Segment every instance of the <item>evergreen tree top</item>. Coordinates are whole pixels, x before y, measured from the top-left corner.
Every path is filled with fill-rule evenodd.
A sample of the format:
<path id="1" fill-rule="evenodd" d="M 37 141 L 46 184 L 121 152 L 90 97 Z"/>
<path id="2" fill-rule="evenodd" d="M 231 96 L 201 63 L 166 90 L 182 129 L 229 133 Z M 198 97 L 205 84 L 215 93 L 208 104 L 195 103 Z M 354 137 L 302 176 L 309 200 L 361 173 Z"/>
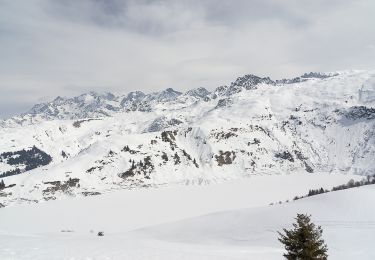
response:
<path id="1" fill-rule="evenodd" d="M 287 252 L 284 257 L 289 260 L 326 260 L 328 256 L 327 252 L 328 249 L 324 241 L 321 237 L 323 232 L 320 226 L 316 227 L 314 223 L 311 222 L 311 216 L 304 214 L 297 214 L 296 221 L 293 225 L 293 229 L 289 230 L 283 228 L 283 233 L 278 232 L 280 236 L 279 240 L 284 246 Z"/>

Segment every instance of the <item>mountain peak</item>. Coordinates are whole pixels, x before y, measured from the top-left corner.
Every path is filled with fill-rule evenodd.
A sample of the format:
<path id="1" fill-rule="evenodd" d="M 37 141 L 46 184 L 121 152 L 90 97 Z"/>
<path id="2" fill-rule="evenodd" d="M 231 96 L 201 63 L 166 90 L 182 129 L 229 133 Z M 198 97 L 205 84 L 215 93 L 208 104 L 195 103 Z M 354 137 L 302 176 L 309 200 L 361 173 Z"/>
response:
<path id="1" fill-rule="evenodd" d="M 203 98 L 209 95 L 210 93 L 206 88 L 202 87 L 199 87 L 194 89 L 188 90 L 185 94 L 185 95 L 190 96 L 196 97 L 199 98 Z"/>
<path id="2" fill-rule="evenodd" d="M 258 84 L 264 84 L 275 85 L 275 82 L 268 77 L 262 77 L 264 78 L 251 74 L 247 74 L 243 76 L 236 79 L 237 80 L 231 83 L 231 87 L 238 86 L 244 87 L 246 89 L 251 89 L 255 88 Z"/>

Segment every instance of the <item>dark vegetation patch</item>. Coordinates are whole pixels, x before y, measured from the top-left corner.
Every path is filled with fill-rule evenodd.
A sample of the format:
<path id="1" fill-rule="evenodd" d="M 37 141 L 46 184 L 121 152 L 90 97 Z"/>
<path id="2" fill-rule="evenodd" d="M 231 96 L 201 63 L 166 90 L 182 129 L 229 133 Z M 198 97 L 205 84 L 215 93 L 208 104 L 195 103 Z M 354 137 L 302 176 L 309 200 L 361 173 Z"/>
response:
<path id="1" fill-rule="evenodd" d="M 119 174 L 119 177 L 124 178 L 133 177 L 136 175 L 142 175 L 146 178 L 149 178 L 150 173 L 154 170 L 155 167 L 154 166 L 151 160 L 151 156 L 148 156 L 144 158 L 143 161 L 136 162 L 133 160 L 130 168 L 124 172 Z"/>
<path id="2" fill-rule="evenodd" d="M 7 186 L 6 185 L 3 179 L 2 181 L 1 179 L 0 184 L 0 190 L 3 190 L 7 188 L 11 188 L 15 186 L 17 185 L 15 184 L 11 184 Z"/>
<path id="3" fill-rule="evenodd" d="M 174 137 L 177 135 L 178 131 L 176 130 L 172 131 L 163 131 L 161 134 L 161 138 L 163 142 L 167 142 L 169 143 L 172 150 L 173 150 L 178 147 L 177 146 L 175 142 L 176 138 Z"/>
<path id="4" fill-rule="evenodd" d="M 117 155 L 117 153 L 111 150 L 110 149 L 108 153 L 103 159 L 97 160 L 96 159 L 95 163 L 98 164 L 100 165 L 93 166 L 87 170 L 86 169 L 86 173 L 91 173 L 95 171 L 101 171 L 104 167 L 104 166 L 109 164 L 115 161 L 113 160 L 115 159 L 111 159 Z M 134 151 L 128 148 L 130 147 L 126 146 L 125 146 L 122 151 L 129 149 L 126 151 L 131 151 L 132 154 Z"/>
<path id="5" fill-rule="evenodd" d="M 61 155 L 63 158 L 68 158 L 68 156 L 65 152 L 65 151 L 62 150 Z"/>
<path id="6" fill-rule="evenodd" d="M 346 184 L 335 186 L 329 191 L 330 190 L 324 190 L 323 188 L 317 189 L 313 189 L 309 190 L 308 194 L 304 196 L 298 196 L 294 197 L 294 200 L 298 200 L 299 199 L 317 195 L 325 193 L 331 192 L 348 189 L 354 188 L 362 186 L 370 185 L 374 185 L 375 183 L 375 175 L 371 175 L 373 176 L 367 176 L 367 178 L 363 180 L 359 181 L 355 181 L 352 179 Z"/>
<path id="7" fill-rule="evenodd" d="M 27 150 L 23 149 L 18 151 L 12 152 L 5 152 L 0 155 L 0 161 L 8 164 L 13 166 L 17 166 L 15 169 L 0 173 L 0 178 L 14 175 L 34 169 L 38 167 L 47 165 L 52 161 L 52 157 L 43 151 L 39 149 L 34 145 L 31 149 Z"/>
<path id="8" fill-rule="evenodd" d="M 124 145 L 124 148 L 120 151 L 125 152 L 129 152 L 131 154 L 136 154 L 140 152 L 141 151 L 133 150 L 132 148 L 131 150 L 127 144 L 125 147 Z"/>
<path id="9" fill-rule="evenodd" d="M 303 196 L 295 196 L 293 199 L 294 201 L 305 198 L 331 192 L 348 189 L 369 185 L 375 185 L 375 175 L 371 175 L 373 176 L 367 176 L 367 178 L 360 181 L 355 181 L 352 179 L 346 184 L 335 186 L 330 190 L 324 189 L 322 187 L 318 189 L 310 189 L 308 193 L 309 194 L 307 194 Z M 270 203 L 269 205 L 281 204 L 284 202 L 280 201 L 275 203 Z M 289 203 L 291 201 L 286 199 L 285 203 Z"/>

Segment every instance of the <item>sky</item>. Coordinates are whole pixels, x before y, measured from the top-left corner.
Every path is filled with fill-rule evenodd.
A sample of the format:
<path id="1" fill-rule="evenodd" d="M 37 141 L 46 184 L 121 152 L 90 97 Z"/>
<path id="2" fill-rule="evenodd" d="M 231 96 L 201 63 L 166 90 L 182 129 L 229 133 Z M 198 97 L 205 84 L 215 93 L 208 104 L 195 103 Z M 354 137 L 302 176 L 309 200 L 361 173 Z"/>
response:
<path id="1" fill-rule="evenodd" d="M 34 104 L 48 101 L 58 96 L 75 96 L 88 91 L 109 92 L 121 94 L 136 90 L 151 92 L 171 87 L 180 91 L 198 87 L 214 88 L 229 83 L 239 76 L 250 73 L 275 79 L 297 76 L 310 71 L 333 71 L 349 69 L 375 69 L 375 0 L 369 0 L 189 0 L 66 0 L 62 1 L 46 0 L 0 0 L 0 119 L 27 111 Z"/>

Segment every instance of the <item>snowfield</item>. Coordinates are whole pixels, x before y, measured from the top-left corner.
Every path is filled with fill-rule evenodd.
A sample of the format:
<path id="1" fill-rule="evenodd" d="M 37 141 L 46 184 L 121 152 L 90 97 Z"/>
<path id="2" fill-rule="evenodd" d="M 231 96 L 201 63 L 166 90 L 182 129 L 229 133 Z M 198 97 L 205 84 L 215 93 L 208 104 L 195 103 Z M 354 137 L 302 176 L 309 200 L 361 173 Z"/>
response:
<path id="1" fill-rule="evenodd" d="M 247 181 L 236 181 L 208 186 L 191 186 L 114 192 L 103 196 L 46 202 L 42 204 L 21 205 L 0 209 L 0 259 L 281 259 L 283 250 L 277 239 L 277 232 L 284 227 L 290 227 L 297 212 L 312 214 L 314 223 L 322 226 L 324 230 L 324 237 L 329 247 L 329 259 L 374 259 L 375 255 L 371 250 L 375 236 L 375 211 L 373 207 L 375 200 L 375 186 L 369 186 L 328 193 L 286 203 L 269 206 L 269 202 L 289 199 L 298 194 L 303 195 L 309 187 L 329 187 L 344 182 L 354 176 L 317 174 L 293 174 L 284 176 L 267 176 L 251 178 Z M 96 236 L 98 231 L 103 231 L 105 235 L 101 237 Z"/>

